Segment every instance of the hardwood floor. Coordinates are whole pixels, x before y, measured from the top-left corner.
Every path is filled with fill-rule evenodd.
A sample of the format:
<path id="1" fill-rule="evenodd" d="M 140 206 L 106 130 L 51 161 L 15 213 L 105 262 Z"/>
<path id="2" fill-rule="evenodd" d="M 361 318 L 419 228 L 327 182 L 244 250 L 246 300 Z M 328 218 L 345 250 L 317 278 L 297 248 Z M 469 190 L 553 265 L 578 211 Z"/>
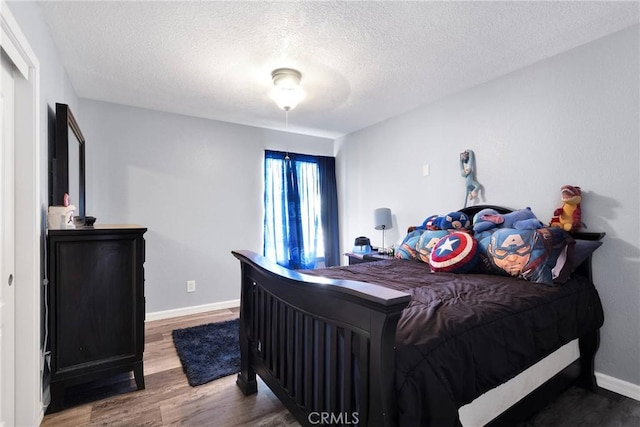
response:
<path id="1" fill-rule="evenodd" d="M 172 330 L 196 325 L 233 319 L 238 317 L 238 309 L 230 309 L 146 323 L 144 363 L 146 390 L 137 391 L 132 375 L 128 374 L 117 377 L 108 382 L 96 382 L 68 389 L 64 400 L 73 406 L 60 412 L 46 415 L 41 426 L 234 426 L 295 426 L 299 425 L 268 388 L 260 381 L 258 393 L 246 398 L 235 384 L 236 376 L 232 375 L 197 387 L 189 386 L 174 346 L 171 334 Z"/>
<path id="2" fill-rule="evenodd" d="M 106 382 L 95 382 L 69 389 L 64 397 L 71 407 L 61 412 L 46 415 L 41 426 L 258 426 L 300 426 L 266 386 L 260 380 L 258 393 L 245 398 L 235 384 L 236 376 L 232 375 L 197 387 L 189 386 L 174 346 L 171 334 L 172 330 L 207 323 L 229 320 L 238 317 L 238 309 L 231 309 L 145 323 L 146 337 L 144 364 L 146 390 L 137 391 L 132 375 L 128 374 L 116 377 Z M 558 399 L 525 423 L 520 423 L 517 427 L 555 427 L 594 426 L 619 427 L 640 425 L 640 402 L 605 391 L 596 394 L 577 388 L 571 388 Z"/>

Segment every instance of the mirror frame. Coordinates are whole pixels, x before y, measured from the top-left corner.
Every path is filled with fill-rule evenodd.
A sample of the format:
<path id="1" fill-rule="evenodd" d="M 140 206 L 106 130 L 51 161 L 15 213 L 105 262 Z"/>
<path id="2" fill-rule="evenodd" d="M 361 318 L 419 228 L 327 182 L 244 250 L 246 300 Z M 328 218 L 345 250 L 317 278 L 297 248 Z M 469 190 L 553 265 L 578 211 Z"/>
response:
<path id="1" fill-rule="evenodd" d="M 55 136 L 54 151 L 51 156 L 52 178 L 50 201 L 50 205 L 63 205 L 64 201 L 64 194 L 69 192 L 69 149 L 74 147 L 69 147 L 69 130 L 72 131 L 79 144 L 79 191 L 78 200 L 71 201 L 78 207 L 77 216 L 84 220 L 85 214 L 85 139 L 72 112 L 67 104 L 56 103 Z"/>

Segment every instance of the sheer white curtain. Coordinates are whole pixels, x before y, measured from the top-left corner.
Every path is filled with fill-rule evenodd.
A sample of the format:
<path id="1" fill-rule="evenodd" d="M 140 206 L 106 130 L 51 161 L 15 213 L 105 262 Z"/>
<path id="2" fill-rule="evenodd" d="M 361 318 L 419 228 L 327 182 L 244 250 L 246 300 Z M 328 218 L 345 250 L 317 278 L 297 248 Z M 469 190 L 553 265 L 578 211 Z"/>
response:
<path id="1" fill-rule="evenodd" d="M 264 226 L 264 255 L 281 265 L 294 269 L 303 269 L 314 268 L 318 259 L 324 257 L 324 247 L 321 220 L 321 206 L 319 168 L 313 156 L 299 155 L 267 151 L 265 157 L 265 184 L 264 205 L 265 209 Z"/>

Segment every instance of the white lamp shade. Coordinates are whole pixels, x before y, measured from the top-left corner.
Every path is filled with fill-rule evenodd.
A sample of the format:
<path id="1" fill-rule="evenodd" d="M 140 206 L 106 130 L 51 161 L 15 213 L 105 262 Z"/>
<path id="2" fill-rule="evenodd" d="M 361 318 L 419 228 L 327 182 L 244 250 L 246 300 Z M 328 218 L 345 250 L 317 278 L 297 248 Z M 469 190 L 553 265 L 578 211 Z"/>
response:
<path id="1" fill-rule="evenodd" d="M 376 230 L 383 230 L 392 228 L 392 223 L 391 210 L 388 208 L 379 208 L 374 210 L 374 225 Z"/>
<path id="2" fill-rule="evenodd" d="M 285 111 L 289 111 L 295 108 L 299 102 L 300 102 L 304 95 L 300 87 L 290 88 L 282 88 L 276 87 L 272 92 L 272 97 L 278 106 Z"/>
<path id="3" fill-rule="evenodd" d="M 280 68 L 272 71 L 272 78 L 274 86 L 271 96 L 280 108 L 286 111 L 289 111 L 295 108 L 299 102 L 303 99 L 304 93 L 300 85 L 302 76 L 300 72 L 294 69 L 288 68 Z"/>

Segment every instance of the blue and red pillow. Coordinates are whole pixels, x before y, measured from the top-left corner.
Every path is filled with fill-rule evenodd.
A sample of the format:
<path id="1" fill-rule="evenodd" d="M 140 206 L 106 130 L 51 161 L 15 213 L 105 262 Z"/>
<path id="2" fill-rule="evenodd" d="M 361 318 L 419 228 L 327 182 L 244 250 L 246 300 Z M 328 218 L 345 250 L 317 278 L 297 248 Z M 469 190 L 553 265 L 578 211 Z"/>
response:
<path id="1" fill-rule="evenodd" d="M 449 231 L 443 230 L 427 230 L 422 233 L 416 245 L 417 259 L 425 263 L 430 264 L 430 256 L 433 248 L 442 237 L 449 235 Z"/>
<path id="2" fill-rule="evenodd" d="M 501 228 L 489 230 L 476 234 L 481 260 L 481 269 L 486 272 L 497 274 L 519 277 L 533 282 L 551 285 L 555 283 L 565 283 L 572 271 L 575 240 L 565 231 L 556 227 L 547 227 L 534 230 L 521 230 L 510 228 Z"/>
<path id="3" fill-rule="evenodd" d="M 418 257 L 416 247 L 421 235 L 426 231 L 421 229 L 417 229 L 408 233 L 405 237 L 400 245 L 395 250 L 394 257 L 398 259 L 411 259 L 415 260 L 419 258 Z"/>
<path id="4" fill-rule="evenodd" d="M 477 264 L 479 252 L 478 251 L 478 243 L 470 233 L 464 232 L 453 232 L 439 239 L 431 251 L 429 263 L 432 271 L 439 272 L 465 273 L 473 270 Z"/>

